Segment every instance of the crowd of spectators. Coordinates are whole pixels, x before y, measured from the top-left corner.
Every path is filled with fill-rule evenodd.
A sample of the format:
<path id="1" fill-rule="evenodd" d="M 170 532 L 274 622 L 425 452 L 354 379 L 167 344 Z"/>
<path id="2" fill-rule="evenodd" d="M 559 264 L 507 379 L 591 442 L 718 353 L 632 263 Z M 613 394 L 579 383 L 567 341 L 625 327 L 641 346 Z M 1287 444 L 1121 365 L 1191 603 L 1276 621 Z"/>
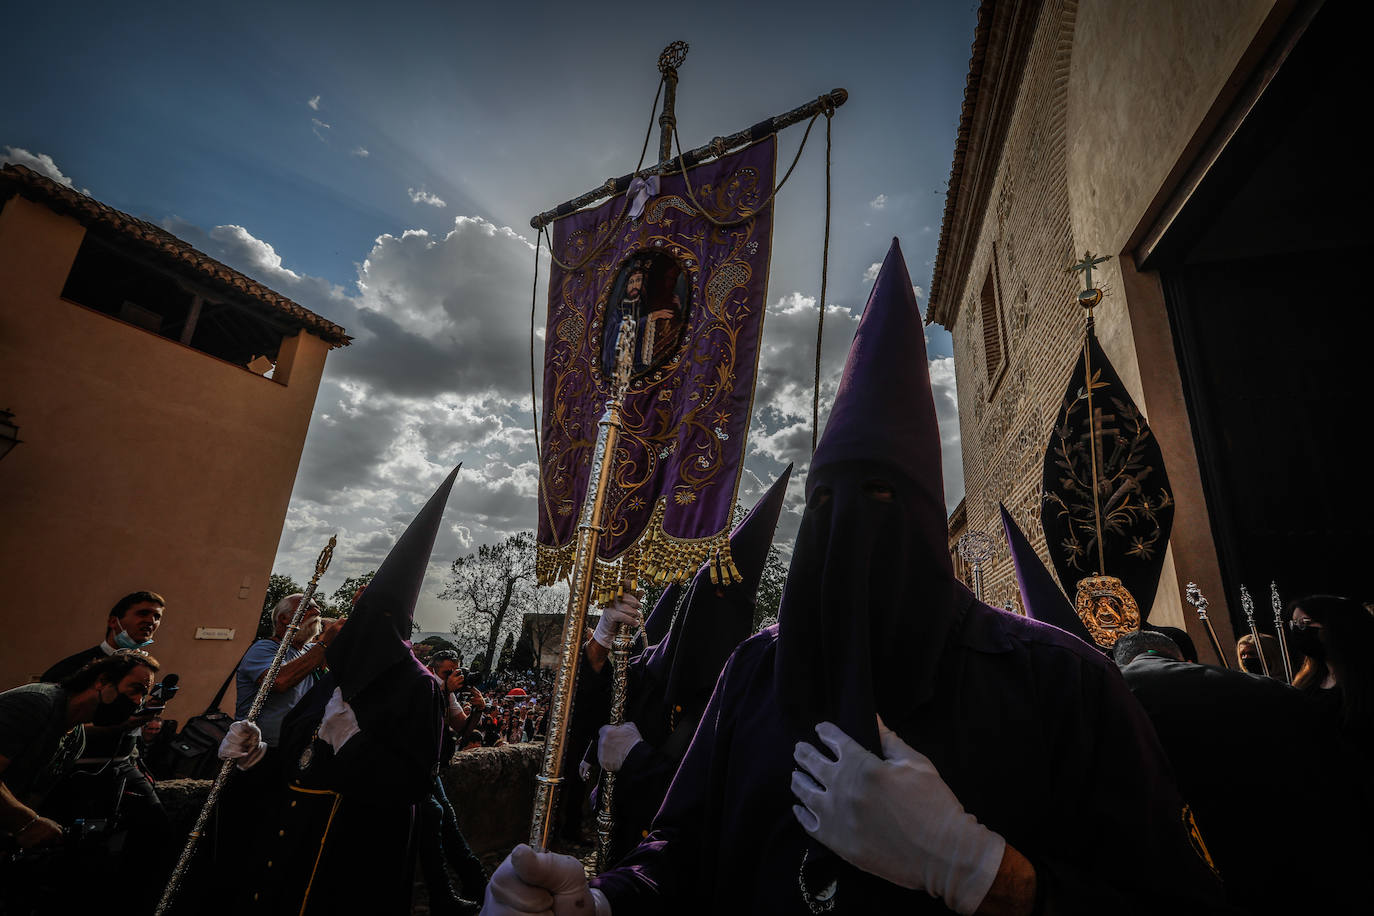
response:
<path id="1" fill-rule="evenodd" d="M 1149 714 L 1222 871 L 1245 878 L 1228 884 L 1235 906 L 1260 911 L 1285 894 L 1273 874 L 1257 866 L 1281 812 L 1292 814 L 1292 831 L 1333 840 L 1321 848 L 1329 861 L 1342 863 L 1364 847 L 1333 841 L 1348 835 L 1339 820 L 1372 810 L 1368 766 L 1374 755 L 1374 614 L 1351 599 L 1312 595 L 1289 606 L 1285 629 L 1295 675 L 1292 686 L 1284 685 L 1280 656 L 1272 636 L 1260 640 L 1272 677 L 1260 677 L 1253 638 L 1238 646 L 1239 671 L 1187 662 L 1175 641 L 1150 632 L 1121 638 L 1114 656 L 1136 698 Z M 78 847 L 99 852 L 82 860 L 115 874 L 134 863 L 169 862 L 175 845 L 157 793 L 158 749 L 173 738 L 176 724 L 160 718 L 175 684 L 149 650 L 166 608 L 161 596 L 145 590 L 121 598 L 107 615 L 104 640 L 51 665 L 41 681 L 0 692 L 0 831 L 6 847 L 4 901 L 16 913 L 15 895 L 45 887 L 43 865 L 72 860 Z M 423 659 L 444 688 L 449 755 L 477 748 L 543 740 L 553 688 L 552 671 L 503 668 L 486 674 L 468 671 L 455 651 L 437 650 Z M 267 736 L 322 669 L 324 647 L 344 622 L 326 623 L 310 607 L 258 725 Z M 462 874 L 464 895 L 479 897 L 484 876 L 459 834 L 441 783 L 436 782 L 431 834 L 444 840 L 448 862 Z M 290 596 L 276 608 L 274 635 L 251 646 L 238 670 L 237 712 L 243 716 L 300 596 Z M 1313 805 L 1255 804 L 1275 788 L 1298 785 L 1315 800 Z M 124 894 L 111 911 L 143 912 L 153 901 L 154 880 L 145 893 Z M 1340 887 L 1342 881 L 1327 874 L 1325 884 Z"/>

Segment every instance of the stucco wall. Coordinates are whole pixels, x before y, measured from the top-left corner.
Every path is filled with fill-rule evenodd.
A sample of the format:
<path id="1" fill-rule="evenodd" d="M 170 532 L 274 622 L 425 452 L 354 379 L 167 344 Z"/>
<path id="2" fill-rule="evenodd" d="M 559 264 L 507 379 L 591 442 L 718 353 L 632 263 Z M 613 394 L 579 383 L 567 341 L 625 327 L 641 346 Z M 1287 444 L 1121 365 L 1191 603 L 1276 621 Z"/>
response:
<path id="1" fill-rule="evenodd" d="M 201 711 L 253 636 L 328 348 L 322 340 L 306 333 L 284 341 L 278 367 L 289 383 L 281 384 L 59 297 L 85 231 L 79 223 L 28 200 L 14 197 L 0 211 L 0 400 L 15 412 L 22 442 L 0 464 L 0 575 L 7 584 L 7 637 L 0 641 L 0 688 L 27 682 L 56 660 L 100 641 L 109 607 L 122 595 L 141 588 L 159 591 L 169 604 L 152 652 L 169 672 L 180 673 L 184 690 L 166 715 L 183 720 Z M 235 627 L 233 641 L 195 640 L 195 629 L 199 627 Z"/>

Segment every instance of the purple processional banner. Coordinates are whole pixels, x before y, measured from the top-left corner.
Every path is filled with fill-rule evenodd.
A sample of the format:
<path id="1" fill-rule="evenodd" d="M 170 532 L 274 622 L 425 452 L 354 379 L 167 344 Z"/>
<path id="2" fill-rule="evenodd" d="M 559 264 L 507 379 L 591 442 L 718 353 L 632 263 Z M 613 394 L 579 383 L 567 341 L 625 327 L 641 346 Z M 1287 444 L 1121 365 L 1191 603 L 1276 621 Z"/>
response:
<path id="1" fill-rule="evenodd" d="M 727 580 L 734 577 L 728 535 L 751 415 L 769 269 L 776 140 L 771 136 L 738 153 L 678 173 L 632 185 L 630 192 L 554 223 L 544 377 L 538 541 L 538 579 L 546 584 L 569 575 L 598 429 L 610 391 L 621 319 L 633 318 L 633 374 L 623 402 L 623 425 L 610 477 L 592 593 L 603 602 L 638 580 L 681 581 L 710 559 Z M 699 212 L 693 197 L 716 222 Z"/>

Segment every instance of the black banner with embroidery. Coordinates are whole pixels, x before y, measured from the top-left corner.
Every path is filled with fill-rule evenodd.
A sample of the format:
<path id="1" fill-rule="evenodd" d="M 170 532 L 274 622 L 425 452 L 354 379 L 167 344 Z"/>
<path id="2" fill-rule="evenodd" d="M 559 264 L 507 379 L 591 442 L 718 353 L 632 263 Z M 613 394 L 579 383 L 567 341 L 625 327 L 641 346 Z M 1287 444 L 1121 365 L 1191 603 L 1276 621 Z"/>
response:
<path id="1" fill-rule="evenodd" d="M 1042 523 L 1047 544 L 1058 578 L 1068 594 L 1074 594 L 1078 580 L 1098 572 L 1097 527 L 1092 486 L 1095 437 L 1104 567 L 1100 572 L 1120 579 L 1140 605 L 1142 617 L 1147 616 L 1157 589 L 1174 514 L 1174 501 L 1159 445 L 1094 335 L 1089 334 L 1086 341 L 1092 370 L 1091 398 L 1094 423 L 1090 423 L 1084 355 L 1079 353 L 1044 458 Z"/>

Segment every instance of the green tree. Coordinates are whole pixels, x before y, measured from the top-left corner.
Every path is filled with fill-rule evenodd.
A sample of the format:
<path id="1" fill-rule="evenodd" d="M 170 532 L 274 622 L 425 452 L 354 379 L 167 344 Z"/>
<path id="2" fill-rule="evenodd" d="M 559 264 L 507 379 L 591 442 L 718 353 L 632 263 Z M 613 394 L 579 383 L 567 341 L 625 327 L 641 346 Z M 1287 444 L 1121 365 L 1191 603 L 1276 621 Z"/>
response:
<path id="1" fill-rule="evenodd" d="M 454 560 L 439 598 L 456 602 L 457 610 L 450 632 L 471 646 L 481 646 L 473 651 L 473 666 L 481 659 L 480 670 L 491 671 L 504 627 L 512 631 L 519 626 L 523 609 L 531 604 L 535 587 L 535 543 L 533 534 L 527 531 L 514 534 L 495 545 L 481 545 L 477 552 Z"/>
<path id="2" fill-rule="evenodd" d="M 770 545 L 756 597 L 753 623 L 755 632 L 777 621 L 781 599 L 789 568 L 782 560 L 776 546 Z"/>
<path id="3" fill-rule="evenodd" d="M 331 596 L 330 608 L 323 612 L 323 616 L 332 617 L 342 616 L 351 611 L 353 604 L 353 598 L 358 589 L 366 587 L 376 574 L 376 569 L 361 575 L 347 577 L 334 591 Z"/>
<path id="4" fill-rule="evenodd" d="M 277 603 L 282 599 L 290 595 L 303 592 L 304 588 L 289 575 L 274 573 L 270 575 L 262 611 L 255 638 L 263 638 L 271 636 L 274 631 L 273 611 Z"/>

